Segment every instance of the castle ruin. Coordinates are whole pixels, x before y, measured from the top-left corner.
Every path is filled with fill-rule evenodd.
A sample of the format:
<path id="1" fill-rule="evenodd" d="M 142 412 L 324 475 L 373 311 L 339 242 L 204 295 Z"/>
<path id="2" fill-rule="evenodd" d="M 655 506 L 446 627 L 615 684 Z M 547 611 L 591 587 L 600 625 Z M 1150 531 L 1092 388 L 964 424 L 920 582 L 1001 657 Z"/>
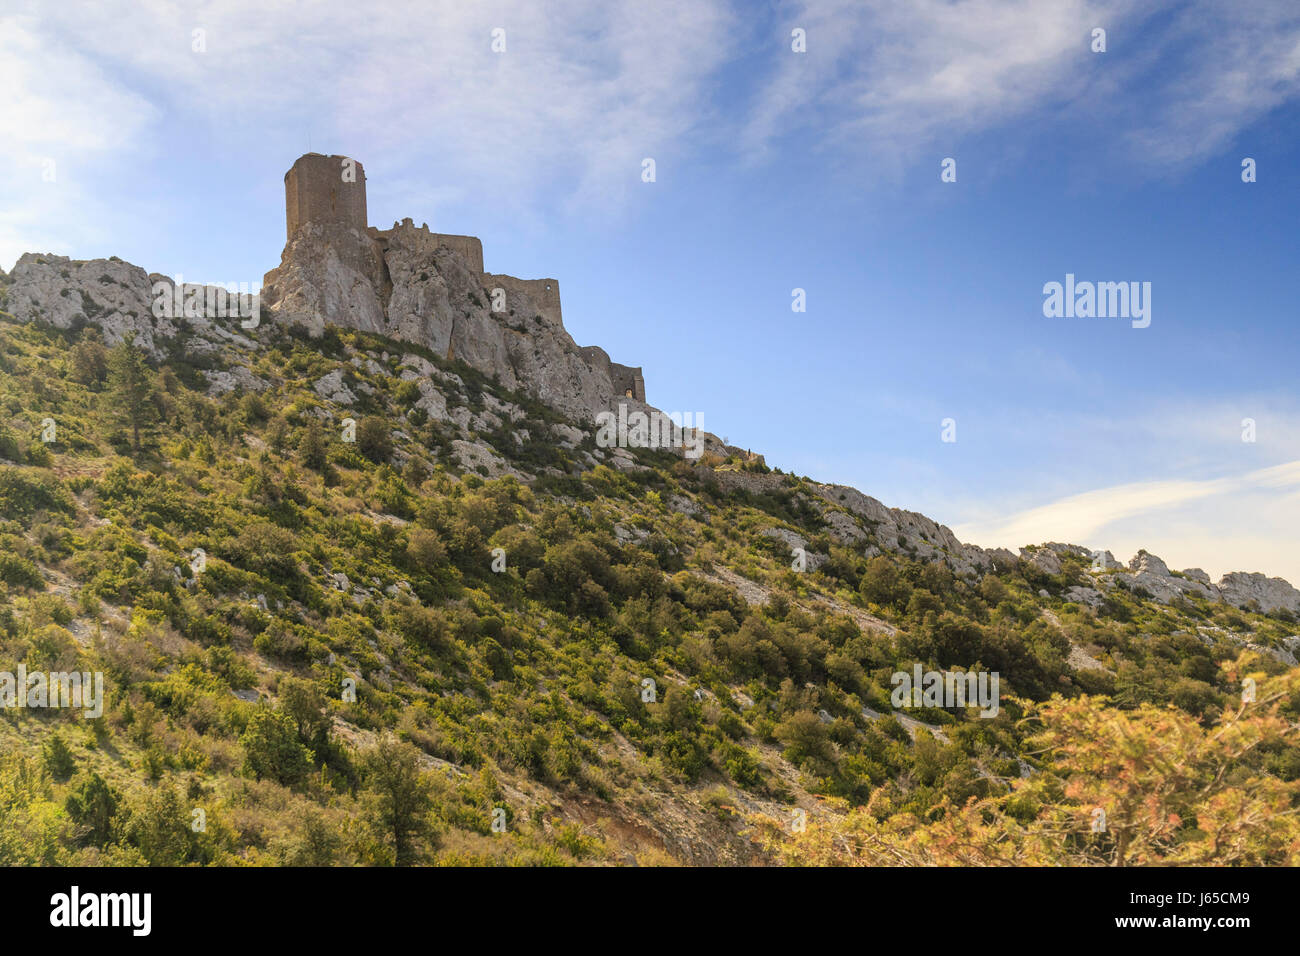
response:
<path id="1" fill-rule="evenodd" d="M 417 230 L 410 217 L 384 231 L 368 225 L 365 172 L 361 163 L 345 156 L 309 153 L 297 159 L 285 176 L 287 238 L 291 243 L 302 228 L 312 224 L 339 240 L 337 251 L 343 261 L 370 279 L 376 290 L 392 289 L 384 259 L 390 243 L 399 240 L 404 247 L 426 250 L 430 256 L 441 247 L 456 253 L 481 286 L 488 300 L 495 288 L 526 295 L 546 322 L 562 328 L 563 322 L 558 281 L 553 278 L 527 279 L 485 272 L 482 244 L 478 237 L 431 232 L 425 223 Z M 589 366 L 606 374 L 619 395 L 646 402 L 643 369 L 612 362 L 606 352 L 595 345 L 578 349 Z M 355 242 L 341 241 L 347 233 L 356 233 Z"/>
<path id="2" fill-rule="evenodd" d="M 362 164 L 343 157 L 309 153 L 299 158 L 285 175 L 287 238 L 292 239 L 302 225 L 308 222 L 332 223 L 365 232 L 368 220 L 366 205 L 365 176 Z"/>

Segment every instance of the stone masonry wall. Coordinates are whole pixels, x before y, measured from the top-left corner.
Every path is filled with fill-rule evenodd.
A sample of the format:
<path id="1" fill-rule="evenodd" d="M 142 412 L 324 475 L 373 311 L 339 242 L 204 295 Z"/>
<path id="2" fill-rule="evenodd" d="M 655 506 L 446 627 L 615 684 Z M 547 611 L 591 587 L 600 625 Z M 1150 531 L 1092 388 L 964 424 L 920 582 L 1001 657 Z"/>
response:
<path id="1" fill-rule="evenodd" d="M 431 233 L 426 223 L 417 228 L 413 225 L 413 220 L 408 217 L 387 230 L 379 230 L 373 227 L 367 231 L 372 237 L 383 243 L 400 233 L 403 242 L 408 248 L 419 249 L 431 256 L 438 247 L 443 246 L 449 248 L 461 256 L 470 270 L 477 273 L 483 273 L 483 253 L 481 241 L 477 237 L 458 235 Z"/>
<path id="2" fill-rule="evenodd" d="M 519 292 L 525 294 L 536 304 L 544 318 L 552 324 L 563 326 L 558 282 L 551 278 L 526 280 L 507 275 L 483 273 L 481 277 L 483 288 L 490 294 L 493 287 L 500 287 L 509 292 Z"/>
<path id="3" fill-rule="evenodd" d="M 362 164 L 354 161 L 355 181 L 343 180 L 347 157 L 309 153 L 299 158 L 285 175 L 287 238 L 291 239 L 305 223 L 335 224 L 365 232 L 367 225 L 365 174 Z"/>
<path id="4" fill-rule="evenodd" d="M 580 347 L 583 357 L 590 365 L 606 374 L 613 385 L 617 396 L 629 396 L 641 402 L 647 402 L 642 367 L 631 367 L 612 362 L 607 352 L 599 346 Z"/>

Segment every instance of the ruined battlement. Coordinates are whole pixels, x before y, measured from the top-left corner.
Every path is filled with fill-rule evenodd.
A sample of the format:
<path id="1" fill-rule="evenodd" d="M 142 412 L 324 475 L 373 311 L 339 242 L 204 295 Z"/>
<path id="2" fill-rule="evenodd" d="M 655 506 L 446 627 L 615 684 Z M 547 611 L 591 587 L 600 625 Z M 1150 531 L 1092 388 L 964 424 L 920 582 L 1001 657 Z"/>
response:
<path id="1" fill-rule="evenodd" d="M 550 278 L 542 279 L 521 279 L 508 275 L 483 273 L 481 279 L 484 288 L 490 295 L 493 288 L 501 287 L 508 293 L 515 292 L 525 294 L 539 308 L 544 319 L 553 325 L 563 325 L 558 281 Z"/>
<path id="2" fill-rule="evenodd" d="M 438 247 L 446 247 L 460 255 L 470 270 L 480 274 L 484 272 L 482 243 L 477 237 L 460 235 L 432 233 L 426 222 L 416 229 L 412 219 L 408 217 L 387 230 L 380 230 L 370 226 L 366 232 L 373 238 L 385 242 L 399 236 L 403 244 L 410 248 L 421 249 L 431 255 Z"/>
<path id="3" fill-rule="evenodd" d="M 641 367 L 630 367 L 613 362 L 603 348 L 597 346 L 580 347 L 580 352 L 591 366 L 605 372 L 609 377 L 618 395 L 630 397 L 642 402 L 646 402 L 645 384 Z"/>

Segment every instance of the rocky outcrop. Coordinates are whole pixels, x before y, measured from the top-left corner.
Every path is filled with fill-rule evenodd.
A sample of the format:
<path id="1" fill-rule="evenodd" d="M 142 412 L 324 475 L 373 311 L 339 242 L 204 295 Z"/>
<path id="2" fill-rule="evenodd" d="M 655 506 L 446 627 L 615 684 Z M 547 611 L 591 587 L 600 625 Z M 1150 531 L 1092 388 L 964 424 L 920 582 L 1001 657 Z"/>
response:
<path id="1" fill-rule="evenodd" d="M 1149 553 L 1144 549 L 1140 549 L 1130 561 L 1128 567 L 1137 575 L 1149 574 L 1161 577 L 1169 577 L 1170 573 L 1168 568 L 1164 561 Z"/>
<path id="2" fill-rule="evenodd" d="M 387 335 L 387 326 L 378 291 L 383 285 L 384 264 L 377 246 L 364 234 L 337 224 L 307 223 L 285 245 L 280 266 L 265 275 L 262 290 L 263 303 L 271 309 L 279 321 L 303 326 L 314 336 L 321 336 L 327 324 Z"/>
<path id="3" fill-rule="evenodd" d="M 262 299 L 273 321 L 303 325 L 313 336 L 322 334 L 326 325 L 357 329 L 424 346 L 450 359 L 454 358 L 579 420 L 589 421 L 621 395 L 611 377 L 609 363 L 591 363 L 561 325 L 557 310 L 519 288 L 503 288 L 474 270 L 458 249 L 434 243 L 408 220 L 385 232 L 362 232 L 335 224 L 306 223 L 286 244 L 280 266 L 266 275 Z M 503 308 L 493 312 L 492 289 L 501 288 Z"/>
<path id="4" fill-rule="evenodd" d="M 1054 550 L 1044 547 L 1029 551 L 1022 549 L 1021 556 L 1032 566 L 1045 573 L 1054 575 L 1061 573 L 1061 566 L 1060 559 Z"/>
<path id="5" fill-rule="evenodd" d="M 1064 593 L 1064 599 L 1068 602 L 1084 604 L 1094 607 L 1098 607 L 1104 603 L 1105 598 L 1103 594 L 1095 588 L 1083 586 L 1072 586 Z"/>
<path id="6" fill-rule="evenodd" d="M 1246 607 L 1253 602 L 1258 604 L 1261 611 L 1267 612 L 1281 608 L 1300 613 L 1300 592 L 1283 579 L 1275 577 L 1270 578 L 1260 573 L 1232 572 L 1223 576 L 1218 585 L 1218 590 L 1224 600 L 1239 607 Z"/>
<path id="7" fill-rule="evenodd" d="M 1233 572 L 1224 575 L 1217 585 L 1211 582 L 1209 575 L 1200 568 L 1192 568 L 1179 572 L 1171 571 L 1164 561 L 1144 550 L 1140 550 L 1129 562 L 1127 570 L 1097 576 L 1098 585 L 1111 588 L 1120 582 L 1133 589 L 1142 589 L 1158 602 L 1167 603 L 1180 597 L 1199 598 L 1225 602 L 1241 608 L 1255 607 L 1264 612 L 1282 609 L 1300 613 L 1300 591 L 1281 578 L 1271 578 L 1259 573 Z"/>
<path id="8" fill-rule="evenodd" d="M 356 396 L 348 387 L 344 379 L 344 371 L 337 369 L 322 377 L 313 384 L 313 390 L 323 399 L 342 405 L 349 406 L 356 403 Z"/>
<path id="9" fill-rule="evenodd" d="M 6 310 L 19 322 L 42 321 L 62 330 L 92 324 L 100 327 L 106 344 L 115 345 L 128 335 L 134 335 L 135 343 L 157 358 L 162 358 L 164 350 L 159 340 L 174 337 L 179 329 L 171 319 L 157 319 L 153 314 L 150 276 L 142 269 L 118 259 L 73 260 L 66 257 L 27 253 L 18 260 L 8 280 Z"/>
<path id="10" fill-rule="evenodd" d="M 64 256 L 26 254 L 18 260 L 6 286 L 7 310 L 18 322 L 44 322 L 62 330 L 91 325 L 98 327 L 109 347 L 129 336 L 155 360 L 164 360 L 182 349 L 190 354 L 254 350 L 257 343 L 246 334 L 260 323 L 260 306 L 255 294 L 234 295 L 223 287 L 183 282 L 178 296 L 174 280 L 115 258 L 74 261 Z M 218 392 L 236 387 L 259 388 L 260 381 L 237 370 L 230 375 L 213 373 L 213 389 Z"/>
<path id="11" fill-rule="evenodd" d="M 961 543 L 950 529 L 919 513 L 891 508 L 851 487 L 838 485 L 814 485 L 813 490 L 823 501 L 822 512 L 835 533 L 836 520 L 832 517 L 839 508 L 862 521 L 864 536 L 873 536 L 881 551 L 905 550 L 927 560 L 945 560 L 959 573 L 974 573 L 991 570 L 995 560 L 993 555 L 976 546 Z M 840 518 L 838 536 L 850 541 L 855 537 Z"/>

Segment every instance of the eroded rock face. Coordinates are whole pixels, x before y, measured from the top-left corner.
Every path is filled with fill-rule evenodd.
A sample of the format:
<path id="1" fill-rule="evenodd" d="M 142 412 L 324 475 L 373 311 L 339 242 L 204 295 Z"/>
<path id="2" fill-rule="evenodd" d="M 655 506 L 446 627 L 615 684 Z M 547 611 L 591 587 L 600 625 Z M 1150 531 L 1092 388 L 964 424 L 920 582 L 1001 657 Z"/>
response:
<path id="1" fill-rule="evenodd" d="M 592 366 L 551 311 L 519 289 L 505 290 L 504 308 L 496 313 L 482 274 L 473 271 L 459 252 L 445 246 L 433 248 L 412 230 L 394 229 L 379 237 L 339 226 L 308 223 L 286 245 L 280 266 L 266 275 L 262 300 L 275 321 L 299 324 L 316 336 L 328 325 L 352 328 L 422 345 L 446 357 L 459 359 L 513 390 L 520 390 L 582 421 L 611 406 L 617 393 L 608 371 Z"/>
<path id="2" fill-rule="evenodd" d="M 1283 579 L 1275 577 L 1270 578 L 1261 573 L 1232 572 L 1223 576 L 1217 587 L 1224 600 L 1242 608 L 1253 601 L 1257 602 L 1261 610 L 1265 612 L 1281 608 L 1300 612 L 1300 592 Z"/>
<path id="3" fill-rule="evenodd" d="M 344 374 L 342 370 L 336 369 L 316 381 L 313 386 L 313 390 L 322 398 L 337 404 L 349 406 L 355 404 L 357 398 L 344 381 Z"/>
<path id="4" fill-rule="evenodd" d="M 1102 593 L 1094 588 L 1083 586 L 1071 586 L 1064 595 L 1066 601 L 1084 604 L 1094 607 L 1099 607 L 1105 599 Z"/>
<path id="5" fill-rule="evenodd" d="M 1168 577 L 1170 573 L 1168 568 L 1164 561 L 1142 549 L 1129 561 L 1129 568 L 1137 574 L 1151 574 L 1162 577 Z"/>
<path id="6" fill-rule="evenodd" d="M 851 542 L 855 537 L 842 518 L 833 518 L 836 508 L 841 508 L 860 519 L 886 550 L 910 550 L 925 560 L 946 560 L 957 573 L 974 573 L 992 568 L 994 557 L 979 547 L 961 543 L 950 529 L 919 513 L 891 508 L 851 487 L 836 485 L 817 485 L 814 490 L 831 508 L 822 507 L 823 513 L 836 535 Z"/>
<path id="7" fill-rule="evenodd" d="M 156 319 L 152 313 L 151 277 L 142 269 L 118 259 L 71 260 L 67 257 L 27 253 L 19 259 L 8 279 L 7 310 L 20 322 L 43 321 L 63 330 L 89 324 L 99 326 L 107 345 L 116 345 L 128 334 L 134 333 L 136 344 L 156 358 L 163 358 L 164 350 L 158 340 L 175 336 L 178 330 L 175 322 L 169 319 Z"/>
<path id="8" fill-rule="evenodd" d="M 283 250 L 281 265 L 265 275 L 262 292 L 263 304 L 275 312 L 277 320 L 304 326 L 314 337 L 323 334 L 326 324 L 386 335 L 387 326 L 377 290 L 383 276 L 384 264 L 377 245 L 362 233 L 336 225 L 308 223 L 291 238 Z"/>
<path id="9" fill-rule="evenodd" d="M 1054 551 L 1046 547 L 1035 550 L 1031 553 L 1022 549 L 1022 555 L 1031 565 L 1047 574 L 1059 574 L 1061 570 L 1060 559 Z"/>

